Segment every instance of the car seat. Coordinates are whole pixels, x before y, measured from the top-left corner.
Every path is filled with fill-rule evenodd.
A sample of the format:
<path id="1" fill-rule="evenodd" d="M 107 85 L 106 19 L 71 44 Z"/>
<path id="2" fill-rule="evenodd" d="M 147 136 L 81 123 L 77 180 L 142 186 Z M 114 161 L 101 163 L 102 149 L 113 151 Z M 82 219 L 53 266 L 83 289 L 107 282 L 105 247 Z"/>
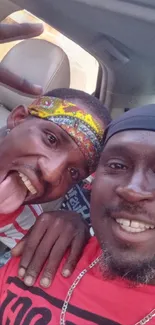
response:
<path id="1" fill-rule="evenodd" d="M 31 82 L 42 86 L 44 93 L 53 89 L 58 88 L 68 88 L 70 84 L 70 72 L 69 61 L 67 56 L 61 48 L 45 40 L 35 39 L 30 39 L 21 42 L 14 46 L 1 61 L 3 65 L 7 67 L 11 71 L 16 74 L 23 77 Z M 34 99 L 13 89 L 0 85 L 0 127 L 5 125 L 7 117 L 12 109 L 20 104 L 30 104 Z"/>

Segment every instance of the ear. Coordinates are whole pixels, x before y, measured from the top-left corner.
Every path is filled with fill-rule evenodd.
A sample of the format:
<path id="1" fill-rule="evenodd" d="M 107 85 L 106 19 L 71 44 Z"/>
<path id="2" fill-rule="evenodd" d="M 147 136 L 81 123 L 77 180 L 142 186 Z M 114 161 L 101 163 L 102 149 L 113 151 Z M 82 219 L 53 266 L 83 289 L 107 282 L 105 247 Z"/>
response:
<path id="1" fill-rule="evenodd" d="M 25 105 L 21 105 L 13 109 L 11 113 L 9 115 L 7 121 L 7 127 L 8 129 L 12 129 L 16 126 L 25 121 L 25 119 L 29 116 L 29 112 L 27 107 Z"/>

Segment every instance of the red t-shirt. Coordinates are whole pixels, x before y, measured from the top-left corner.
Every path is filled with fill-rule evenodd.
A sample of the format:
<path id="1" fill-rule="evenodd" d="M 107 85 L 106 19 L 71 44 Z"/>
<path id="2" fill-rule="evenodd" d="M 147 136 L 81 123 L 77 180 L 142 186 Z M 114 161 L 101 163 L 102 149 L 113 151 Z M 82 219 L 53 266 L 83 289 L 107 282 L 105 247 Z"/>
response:
<path id="1" fill-rule="evenodd" d="M 130 287 L 127 283 L 120 280 L 104 280 L 98 266 L 94 266 L 83 278 L 74 291 L 69 304 L 66 315 L 66 325 L 119 325 L 134 325 L 151 311 L 155 306 L 155 286 L 142 286 L 135 288 Z M 61 309 L 67 293 L 70 287 L 78 274 L 94 260 L 100 253 L 100 249 L 95 238 L 92 238 L 85 250 L 84 254 L 79 263 L 73 275 L 68 279 L 64 279 L 58 270 L 57 275 L 51 287 L 45 290 L 40 287 L 38 281 L 33 288 L 27 288 L 20 279 L 16 276 L 18 265 L 18 259 L 13 259 L 4 267 L 0 271 L 0 325 L 59 325 Z M 155 325 L 155 319 L 154 317 L 147 325 Z"/>

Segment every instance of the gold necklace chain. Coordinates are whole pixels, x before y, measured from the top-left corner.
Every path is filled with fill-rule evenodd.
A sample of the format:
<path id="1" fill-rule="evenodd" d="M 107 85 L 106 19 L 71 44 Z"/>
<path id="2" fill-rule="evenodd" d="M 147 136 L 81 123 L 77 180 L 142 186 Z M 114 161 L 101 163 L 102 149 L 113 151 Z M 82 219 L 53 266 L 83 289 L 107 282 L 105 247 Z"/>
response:
<path id="1" fill-rule="evenodd" d="M 81 280 L 88 271 L 98 264 L 101 259 L 101 256 L 99 256 L 89 265 L 87 269 L 85 269 L 81 272 L 79 274 L 75 280 L 72 284 L 69 290 L 68 291 L 62 307 L 60 317 L 60 325 L 65 325 L 65 319 L 68 306 L 69 303 L 72 296 L 73 292 L 74 291 Z M 144 325 L 150 322 L 155 316 L 155 309 L 153 309 L 150 313 L 145 316 L 145 317 L 135 324 L 133 325 Z"/>

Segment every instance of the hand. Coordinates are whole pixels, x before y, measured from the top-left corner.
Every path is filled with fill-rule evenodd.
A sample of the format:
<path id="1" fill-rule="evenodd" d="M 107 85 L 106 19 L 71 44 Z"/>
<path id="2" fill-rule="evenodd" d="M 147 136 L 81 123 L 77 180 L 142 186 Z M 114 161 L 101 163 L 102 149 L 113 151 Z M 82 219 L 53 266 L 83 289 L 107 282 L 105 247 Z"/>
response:
<path id="1" fill-rule="evenodd" d="M 43 31 L 43 25 L 41 24 L 31 24 L 26 23 L 22 24 L 0 24 L 0 43 L 10 42 L 10 41 L 29 38 L 34 37 L 40 35 Z M 32 95 L 37 96 L 42 94 L 42 89 L 40 86 L 32 84 L 23 78 L 18 76 L 10 71 L 1 63 L 0 64 L 0 83 L 4 84 L 19 91 Z"/>
<path id="2" fill-rule="evenodd" d="M 18 273 L 19 277 L 24 278 L 24 283 L 28 286 L 32 286 L 35 282 L 46 261 L 47 262 L 42 275 L 40 283 L 42 287 L 49 287 L 66 252 L 69 248 L 69 253 L 65 261 L 65 263 L 62 269 L 62 275 L 65 277 L 69 277 L 72 273 L 78 262 L 85 246 L 90 238 L 88 227 L 79 214 L 69 211 L 55 211 L 48 213 L 44 213 L 40 216 L 28 235 L 19 243 L 16 246 L 12 251 L 12 256 L 18 256 L 22 254 Z"/>

